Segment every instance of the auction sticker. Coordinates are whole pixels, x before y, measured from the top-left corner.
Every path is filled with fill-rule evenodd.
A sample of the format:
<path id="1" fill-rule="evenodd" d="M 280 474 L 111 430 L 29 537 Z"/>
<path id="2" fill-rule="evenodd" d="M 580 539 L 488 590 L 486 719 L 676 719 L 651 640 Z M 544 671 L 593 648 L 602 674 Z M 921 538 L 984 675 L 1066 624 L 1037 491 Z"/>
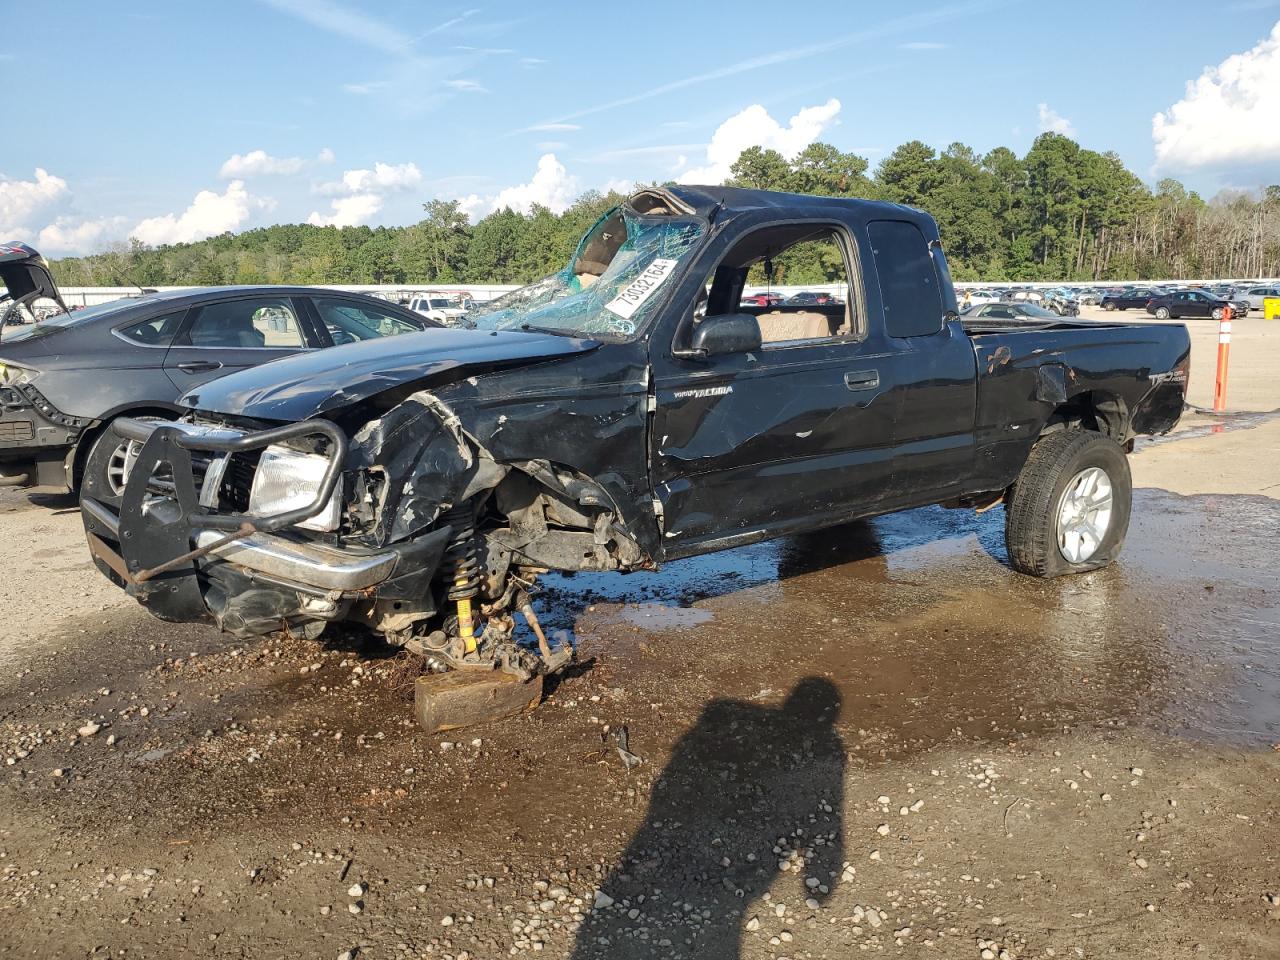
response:
<path id="1" fill-rule="evenodd" d="M 616 298 L 606 305 L 607 310 L 625 319 L 631 318 L 636 312 L 658 289 L 674 270 L 678 261 L 674 259 L 658 258 L 618 294 Z"/>

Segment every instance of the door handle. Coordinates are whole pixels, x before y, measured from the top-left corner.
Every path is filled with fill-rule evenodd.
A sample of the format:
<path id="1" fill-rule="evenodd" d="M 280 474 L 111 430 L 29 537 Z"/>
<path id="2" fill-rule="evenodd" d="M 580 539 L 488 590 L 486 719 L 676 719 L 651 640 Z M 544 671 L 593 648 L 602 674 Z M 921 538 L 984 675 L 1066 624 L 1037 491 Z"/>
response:
<path id="1" fill-rule="evenodd" d="M 210 361 L 190 361 L 177 364 L 177 369 L 187 373 L 201 373 L 219 369 L 224 365 L 220 362 Z"/>
<path id="2" fill-rule="evenodd" d="M 849 390 L 863 390 L 877 388 L 880 382 L 878 371 L 874 370 L 846 372 L 844 376 L 844 383 Z"/>

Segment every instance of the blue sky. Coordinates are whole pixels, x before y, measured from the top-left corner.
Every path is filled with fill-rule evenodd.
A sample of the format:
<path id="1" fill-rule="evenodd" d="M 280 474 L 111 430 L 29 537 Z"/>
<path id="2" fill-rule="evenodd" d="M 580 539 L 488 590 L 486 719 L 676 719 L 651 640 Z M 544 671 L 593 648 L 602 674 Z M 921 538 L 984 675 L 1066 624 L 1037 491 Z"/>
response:
<path id="1" fill-rule="evenodd" d="M 1004 144 L 1022 153 L 1042 129 L 1061 129 L 1095 150 L 1113 149 L 1145 179 L 1172 174 L 1205 193 L 1280 180 L 1280 31 L 1280 0 L 1209 2 L 865 2 L 584 4 L 325 0 L 227 0 L 211 3 L 0 1 L 0 81 L 8 93 L 0 168 L 0 239 L 38 240 L 51 255 L 97 249 L 130 235 L 157 243 L 277 222 L 404 224 L 418 218 L 421 202 L 435 196 L 460 199 L 478 217 L 497 204 L 562 206 L 583 190 L 672 177 L 714 180 L 738 149 L 757 141 L 792 153 L 817 138 L 877 160 L 904 140 L 921 139 L 939 148 L 959 139 L 981 151 Z M 1152 135 L 1155 115 L 1164 113 L 1159 142 Z"/>

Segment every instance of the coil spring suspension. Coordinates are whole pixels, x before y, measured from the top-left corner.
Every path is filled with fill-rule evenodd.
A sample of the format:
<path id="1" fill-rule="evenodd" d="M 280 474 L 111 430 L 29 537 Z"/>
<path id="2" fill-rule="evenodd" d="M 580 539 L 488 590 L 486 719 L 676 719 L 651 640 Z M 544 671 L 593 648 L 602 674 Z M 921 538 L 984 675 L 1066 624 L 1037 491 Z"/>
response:
<path id="1" fill-rule="evenodd" d="M 474 654 L 477 650 L 471 600 L 479 593 L 480 575 L 479 546 L 476 534 L 474 509 L 470 502 L 454 505 L 442 518 L 453 529 L 454 535 L 444 558 L 445 573 L 449 578 L 448 599 L 456 602 L 459 637 L 462 641 L 464 654 Z"/>

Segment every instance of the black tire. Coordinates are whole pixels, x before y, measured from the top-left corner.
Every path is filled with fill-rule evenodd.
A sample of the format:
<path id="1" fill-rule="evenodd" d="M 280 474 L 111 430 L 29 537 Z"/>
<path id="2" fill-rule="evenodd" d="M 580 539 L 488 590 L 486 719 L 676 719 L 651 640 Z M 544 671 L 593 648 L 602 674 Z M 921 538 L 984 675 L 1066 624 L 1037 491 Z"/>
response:
<path id="1" fill-rule="evenodd" d="M 1223 308 L 1213 308 L 1210 315 L 1212 319 L 1217 320 L 1221 320 L 1223 313 Z"/>
<path id="2" fill-rule="evenodd" d="M 1116 310 L 1116 304 L 1109 301 L 1102 304 L 1102 309 L 1106 311 L 1112 312 Z"/>
<path id="3" fill-rule="evenodd" d="M 1170 318 L 1170 312 L 1168 308 L 1163 306 L 1156 308 L 1154 313 L 1155 317 L 1162 320 L 1166 320 Z"/>
<path id="4" fill-rule="evenodd" d="M 81 499 L 89 497 L 117 508 L 122 498 L 119 483 L 123 477 L 124 461 L 129 443 L 114 433 L 109 422 L 101 430 L 91 447 L 85 462 L 79 491 Z M 165 418 L 154 416 L 140 416 L 139 420 L 160 420 Z"/>
<path id="5" fill-rule="evenodd" d="M 1126 535 L 1132 507 L 1132 481 L 1124 449 L 1110 438 L 1089 430 L 1066 430 L 1044 436 L 1036 443 L 1010 491 L 1006 506 L 1006 544 L 1011 565 L 1020 573 L 1045 578 L 1098 569 L 1111 563 L 1120 551 Z M 1060 524 L 1069 487 L 1077 486 L 1095 468 L 1102 471 L 1110 486 L 1110 511 L 1095 549 L 1077 560 L 1068 559 L 1060 540 Z"/>

